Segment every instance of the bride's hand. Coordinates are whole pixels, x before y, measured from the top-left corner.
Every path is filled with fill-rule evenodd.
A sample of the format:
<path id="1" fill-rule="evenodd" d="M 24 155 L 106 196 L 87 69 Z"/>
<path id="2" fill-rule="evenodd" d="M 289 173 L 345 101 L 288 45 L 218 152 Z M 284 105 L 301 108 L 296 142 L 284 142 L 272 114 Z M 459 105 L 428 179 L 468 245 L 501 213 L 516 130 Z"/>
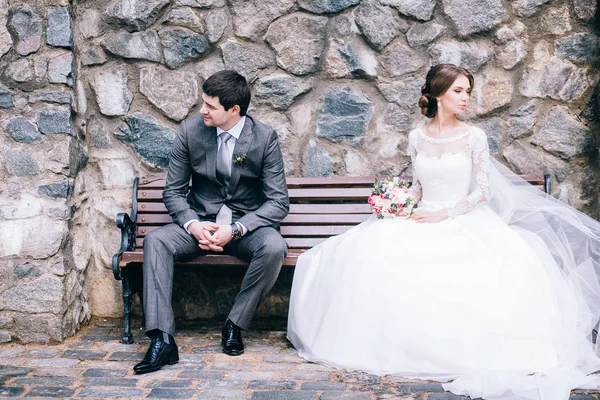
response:
<path id="1" fill-rule="evenodd" d="M 434 223 L 442 221 L 448 218 L 445 210 L 436 211 L 432 211 L 415 209 L 412 213 L 408 218 L 416 222 L 423 223 Z"/>

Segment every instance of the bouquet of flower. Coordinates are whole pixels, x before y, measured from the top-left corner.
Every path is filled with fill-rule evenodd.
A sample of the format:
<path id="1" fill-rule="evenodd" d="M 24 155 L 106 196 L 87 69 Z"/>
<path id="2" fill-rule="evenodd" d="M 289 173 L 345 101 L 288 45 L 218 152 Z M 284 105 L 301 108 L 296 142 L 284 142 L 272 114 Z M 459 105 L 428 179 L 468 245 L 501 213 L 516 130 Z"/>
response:
<path id="1" fill-rule="evenodd" d="M 406 217 L 410 215 L 416 203 L 415 199 L 408 195 L 409 183 L 395 176 L 394 178 L 381 180 L 376 179 L 371 194 L 368 199 L 368 203 L 371 205 L 371 209 L 378 219 L 400 217 Z"/>

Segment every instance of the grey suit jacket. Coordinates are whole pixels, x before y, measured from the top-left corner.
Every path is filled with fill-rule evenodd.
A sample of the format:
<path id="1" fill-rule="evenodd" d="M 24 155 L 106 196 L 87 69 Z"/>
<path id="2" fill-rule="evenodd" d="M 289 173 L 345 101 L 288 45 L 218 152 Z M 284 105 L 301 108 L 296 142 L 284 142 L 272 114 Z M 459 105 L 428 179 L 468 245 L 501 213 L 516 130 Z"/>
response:
<path id="1" fill-rule="evenodd" d="M 217 147 L 217 135 L 216 128 L 206 126 L 201 115 L 183 120 L 171 151 L 163 200 L 174 222 L 181 226 L 193 219 L 215 221 L 216 215 L 222 205 L 226 204 L 232 211 L 234 221 L 239 221 L 250 231 L 267 226 L 278 229 L 280 221 L 286 216 L 289 210 L 289 201 L 282 156 L 274 129 L 248 116 L 241 134 L 235 145 L 233 154 L 246 154 L 243 163 L 232 163 L 231 176 L 227 190 L 216 178 Z"/>

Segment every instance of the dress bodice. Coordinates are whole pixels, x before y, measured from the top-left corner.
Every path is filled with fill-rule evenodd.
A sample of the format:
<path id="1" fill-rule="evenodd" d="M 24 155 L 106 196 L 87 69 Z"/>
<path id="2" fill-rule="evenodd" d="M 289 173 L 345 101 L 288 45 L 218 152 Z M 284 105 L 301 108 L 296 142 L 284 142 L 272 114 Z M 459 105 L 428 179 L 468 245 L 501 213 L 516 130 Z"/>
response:
<path id="1" fill-rule="evenodd" d="M 481 129 L 474 127 L 467 127 L 463 133 L 452 137 L 435 139 L 426 135 L 422 128 L 415 129 L 409 135 L 409 142 L 408 153 L 411 157 L 413 168 L 413 186 L 411 193 L 419 203 L 419 207 L 431 209 L 446 209 L 450 217 L 456 216 L 468 211 L 476 206 L 485 202 L 490 198 L 489 155 L 486 135 Z"/>

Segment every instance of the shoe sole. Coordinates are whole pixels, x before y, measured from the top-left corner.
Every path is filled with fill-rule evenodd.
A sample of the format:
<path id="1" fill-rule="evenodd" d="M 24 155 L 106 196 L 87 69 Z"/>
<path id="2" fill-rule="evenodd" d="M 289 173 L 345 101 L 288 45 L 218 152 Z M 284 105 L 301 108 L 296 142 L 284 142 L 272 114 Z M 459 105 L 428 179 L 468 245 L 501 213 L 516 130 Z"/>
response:
<path id="1" fill-rule="evenodd" d="M 232 351 L 230 350 L 228 351 L 224 349 L 222 349 L 222 352 L 230 356 L 238 356 L 243 354 L 244 352 L 244 350 L 238 351 Z"/>
<path id="2" fill-rule="evenodd" d="M 157 371 L 161 369 L 164 365 L 163 366 L 160 366 L 149 369 L 141 370 L 134 370 L 134 373 L 138 375 L 148 373 Z M 177 359 L 170 359 L 165 365 L 173 365 L 178 363 L 179 359 L 180 358 L 175 358 Z"/>

